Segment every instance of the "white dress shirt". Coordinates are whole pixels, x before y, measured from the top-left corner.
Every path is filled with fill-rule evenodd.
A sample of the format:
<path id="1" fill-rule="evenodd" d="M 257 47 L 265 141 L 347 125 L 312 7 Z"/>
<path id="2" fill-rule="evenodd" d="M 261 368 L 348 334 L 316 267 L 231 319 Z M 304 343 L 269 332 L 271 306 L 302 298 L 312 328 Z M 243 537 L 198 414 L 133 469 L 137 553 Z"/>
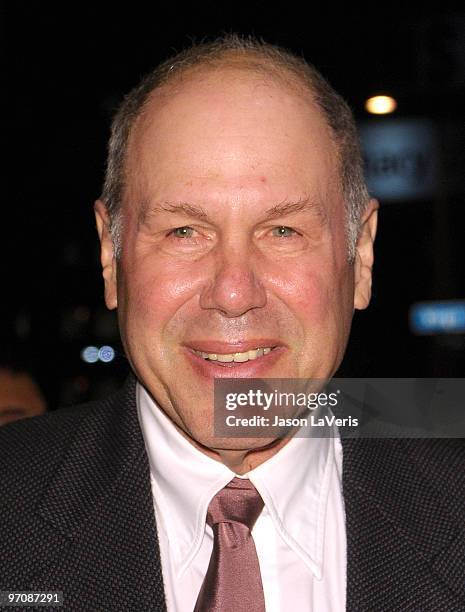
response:
<path id="1" fill-rule="evenodd" d="M 252 530 L 260 566 L 267 612 L 343 612 L 345 608 L 346 574 L 346 544 L 345 521 L 342 492 L 342 447 L 338 435 L 332 438 L 294 437 L 271 458 L 241 477 L 249 478 L 260 494 L 265 505 Z M 137 402 L 139 417 L 149 459 L 152 491 L 159 539 L 162 571 L 168 612 L 192 612 L 208 567 L 213 545 L 212 529 L 206 524 L 207 509 L 212 497 L 237 475 L 223 464 L 207 456 L 192 445 L 176 428 L 152 399 L 143 386 L 137 383 Z"/>

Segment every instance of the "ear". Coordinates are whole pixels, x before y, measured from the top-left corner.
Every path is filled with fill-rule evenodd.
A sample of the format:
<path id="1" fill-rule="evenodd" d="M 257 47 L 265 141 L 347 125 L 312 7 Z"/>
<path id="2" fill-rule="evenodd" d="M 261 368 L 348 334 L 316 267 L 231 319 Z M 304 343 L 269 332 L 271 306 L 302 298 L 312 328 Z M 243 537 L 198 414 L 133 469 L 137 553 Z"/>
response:
<path id="1" fill-rule="evenodd" d="M 371 199 L 362 218 L 362 227 L 356 247 L 355 272 L 354 309 L 365 309 L 369 304 L 371 298 L 372 272 L 374 257 L 373 247 L 376 234 L 377 224 L 377 216 L 379 205 L 377 199 Z"/>
<path id="2" fill-rule="evenodd" d="M 117 295 L 116 260 L 113 250 L 113 244 L 110 232 L 110 221 L 107 209 L 105 203 L 101 200 L 97 200 L 94 205 L 96 224 L 101 246 L 101 254 L 100 258 L 105 286 L 105 301 L 107 308 L 111 310 L 117 308 Z"/>

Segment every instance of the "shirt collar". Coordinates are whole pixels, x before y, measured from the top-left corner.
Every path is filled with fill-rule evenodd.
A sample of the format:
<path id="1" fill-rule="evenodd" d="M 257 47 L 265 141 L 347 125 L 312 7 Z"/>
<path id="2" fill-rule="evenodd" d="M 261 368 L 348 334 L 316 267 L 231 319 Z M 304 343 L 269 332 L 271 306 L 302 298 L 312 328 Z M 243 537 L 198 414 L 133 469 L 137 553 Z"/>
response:
<path id="1" fill-rule="evenodd" d="M 207 509 L 212 497 L 237 475 L 226 466 L 202 453 L 185 438 L 157 405 L 143 386 L 138 383 L 136 392 L 138 411 L 149 460 L 157 519 L 170 537 L 174 554 L 181 573 L 187 568 L 199 550 L 204 535 Z M 287 544 L 305 563 L 317 579 L 321 579 L 322 571 L 325 518 L 332 466 L 334 461 L 334 438 L 312 436 L 313 428 L 309 426 L 309 431 L 300 437 L 294 437 L 277 453 L 256 468 L 244 475 L 250 479 L 262 497 L 278 533 Z"/>

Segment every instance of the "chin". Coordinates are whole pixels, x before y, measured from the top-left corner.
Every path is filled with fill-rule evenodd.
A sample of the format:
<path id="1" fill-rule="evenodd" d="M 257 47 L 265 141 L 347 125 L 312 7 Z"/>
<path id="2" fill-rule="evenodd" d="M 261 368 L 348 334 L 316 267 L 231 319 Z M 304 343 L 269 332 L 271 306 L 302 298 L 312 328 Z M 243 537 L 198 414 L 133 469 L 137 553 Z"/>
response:
<path id="1" fill-rule="evenodd" d="M 203 450 L 219 453 L 230 451 L 243 451 L 245 452 L 264 449 L 278 442 L 279 438 L 273 438 L 267 437 L 260 438 L 244 437 L 246 438 L 223 437 L 203 436 L 194 438 L 192 433 L 190 436 L 199 447 Z"/>

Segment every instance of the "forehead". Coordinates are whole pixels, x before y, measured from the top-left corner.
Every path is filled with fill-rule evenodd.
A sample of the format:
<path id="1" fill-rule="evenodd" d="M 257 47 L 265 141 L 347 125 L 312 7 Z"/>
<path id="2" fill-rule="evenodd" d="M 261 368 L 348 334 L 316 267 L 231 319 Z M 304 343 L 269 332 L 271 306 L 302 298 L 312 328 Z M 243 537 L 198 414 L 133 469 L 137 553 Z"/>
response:
<path id="1" fill-rule="evenodd" d="M 296 196 L 306 193 L 312 196 L 323 195 L 338 184 L 338 154 L 330 130 L 321 112 L 308 93 L 301 91 L 282 80 L 244 70 L 223 68 L 201 74 L 194 74 L 154 93 L 133 127 L 129 141 L 127 155 L 127 185 L 130 191 L 146 198 L 162 198 L 175 187 L 179 192 L 190 187 L 211 192 L 215 190 L 264 189 L 264 184 L 273 192 L 274 198 Z M 291 189 L 295 190 L 295 194 L 287 193 Z"/>

